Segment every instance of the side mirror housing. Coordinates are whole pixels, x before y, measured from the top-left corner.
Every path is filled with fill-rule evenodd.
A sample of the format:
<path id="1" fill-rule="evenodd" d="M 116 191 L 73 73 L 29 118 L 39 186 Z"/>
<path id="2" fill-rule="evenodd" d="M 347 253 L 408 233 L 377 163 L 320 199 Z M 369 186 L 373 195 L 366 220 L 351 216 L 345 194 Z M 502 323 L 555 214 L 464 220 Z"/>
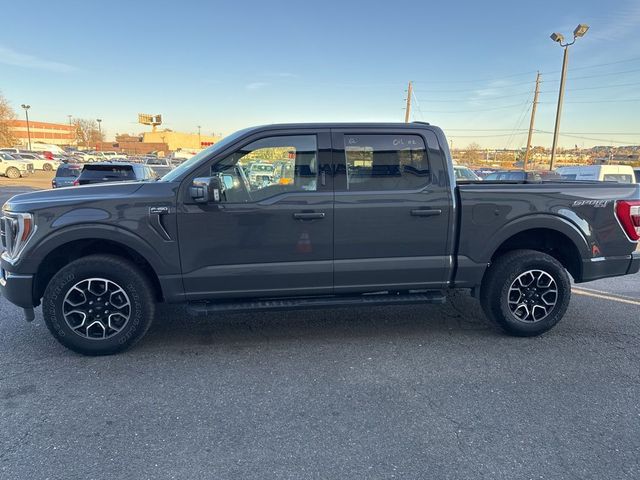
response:
<path id="1" fill-rule="evenodd" d="M 214 176 L 212 177 L 199 177 L 194 179 L 190 188 L 190 194 L 193 200 L 198 203 L 219 203 L 224 192 L 224 186 L 218 176 Z"/>

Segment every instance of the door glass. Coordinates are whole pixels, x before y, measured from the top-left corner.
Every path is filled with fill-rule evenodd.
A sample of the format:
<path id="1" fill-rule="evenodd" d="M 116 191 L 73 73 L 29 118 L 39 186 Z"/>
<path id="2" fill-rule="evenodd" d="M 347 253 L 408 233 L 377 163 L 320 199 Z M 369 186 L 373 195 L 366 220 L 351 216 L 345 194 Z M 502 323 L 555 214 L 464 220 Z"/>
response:
<path id="1" fill-rule="evenodd" d="M 225 189 L 222 200 L 228 202 L 256 202 L 283 193 L 307 191 L 317 191 L 317 148 L 315 135 L 302 135 L 300 136 L 287 136 L 269 137 L 255 141 L 235 152 L 214 166 L 211 174 L 219 174 Z"/>
<path id="2" fill-rule="evenodd" d="M 414 190 L 419 189 L 430 183 L 431 178 L 424 140 L 419 135 L 344 135 L 345 151 L 347 171 L 347 189 L 352 191 L 399 190 Z"/>

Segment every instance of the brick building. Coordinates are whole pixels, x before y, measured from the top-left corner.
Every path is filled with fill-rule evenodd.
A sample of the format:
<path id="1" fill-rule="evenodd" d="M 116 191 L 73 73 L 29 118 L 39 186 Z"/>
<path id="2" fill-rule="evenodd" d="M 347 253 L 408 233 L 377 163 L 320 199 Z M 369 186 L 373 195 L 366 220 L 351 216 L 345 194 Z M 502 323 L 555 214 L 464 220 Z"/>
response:
<path id="1" fill-rule="evenodd" d="M 58 145 L 71 145 L 75 144 L 75 127 L 68 124 L 62 124 L 33 121 L 29 121 L 29 128 L 32 143 L 44 143 Z M 23 120 L 9 120 L 9 128 L 11 133 L 21 144 L 26 146 L 28 143 L 27 121 Z"/>

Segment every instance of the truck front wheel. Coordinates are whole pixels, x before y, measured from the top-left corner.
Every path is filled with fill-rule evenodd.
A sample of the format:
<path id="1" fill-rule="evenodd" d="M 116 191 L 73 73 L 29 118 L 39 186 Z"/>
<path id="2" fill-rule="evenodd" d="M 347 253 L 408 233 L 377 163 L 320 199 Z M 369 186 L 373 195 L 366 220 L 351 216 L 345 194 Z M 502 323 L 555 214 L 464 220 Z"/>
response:
<path id="1" fill-rule="evenodd" d="M 153 292 L 146 276 L 133 264 L 117 256 L 111 255 L 91 255 L 71 262 L 55 274 L 46 288 L 43 298 L 43 314 L 46 325 L 55 338 L 64 346 L 76 352 L 87 355 L 105 355 L 117 353 L 130 347 L 142 338 L 150 326 L 154 315 L 155 303 Z"/>
<path id="2" fill-rule="evenodd" d="M 20 178 L 21 174 L 19 170 L 14 167 L 10 167 L 6 170 L 5 174 L 8 178 L 15 179 Z"/>
<path id="3" fill-rule="evenodd" d="M 509 334 L 517 336 L 534 336 L 546 332 L 558 323 L 566 312 L 570 300 L 571 288 L 569 277 L 564 267 L 550 255 L 535 250 L 514 250 L 499 256 L 490 266 L 482 282 L 480 293 L 480 301 L 486 316 Z"/>

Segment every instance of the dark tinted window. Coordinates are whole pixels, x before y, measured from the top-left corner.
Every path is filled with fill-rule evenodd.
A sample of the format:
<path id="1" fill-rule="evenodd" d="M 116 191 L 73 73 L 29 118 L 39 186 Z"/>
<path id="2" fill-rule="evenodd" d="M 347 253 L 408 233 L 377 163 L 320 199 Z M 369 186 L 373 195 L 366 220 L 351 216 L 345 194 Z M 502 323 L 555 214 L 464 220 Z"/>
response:
<path id="1" fill-rule="evenodd" d="M 635 171 L 635 175 L 636 183 L 640 183 L 640 169 L 636 170 Z"/>
<path id="2" fill-rule="evenodd" d="M 56 176 L 61 177 L 78 177 L 81 171 L 81 167 L 71 167 L 67 165 L 62 165 L 57 169 Z"/>
<path id="3" fill-rule="evenodd" d="M 86 165 L 82 171 L 81 176 L 82 179 L 98 179 L 121 180 L 135 180 L 135 176 L 131 165 Z"/>
<path id="4" fill-rule="evenodd" d="M 415 135 L 357 135 L 345 134 L 344 143 L 347 172 L 347 189 L 351 191 L 400 190 L 416 190 L 430 183 L 431 179 L 425 145 L 422 137 Z"/>
<path id="5" fill-rule="evenodd" d="M 490 174 L 485 177 L 485 180 L 490 181 L 524 181 L 526 176 L 525 171 L 515 171 L 513 172 L 495 172 Z M 535 176 L 532 176 L 528 179 L 532 180 L 536 180 Z"/>

